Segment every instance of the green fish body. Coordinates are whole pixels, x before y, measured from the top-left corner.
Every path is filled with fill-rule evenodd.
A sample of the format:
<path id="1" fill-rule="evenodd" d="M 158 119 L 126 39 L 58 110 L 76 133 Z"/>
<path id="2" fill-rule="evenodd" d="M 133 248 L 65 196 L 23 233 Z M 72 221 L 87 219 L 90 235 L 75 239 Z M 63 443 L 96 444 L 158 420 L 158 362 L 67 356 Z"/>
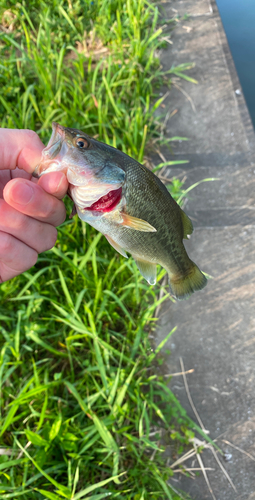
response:
<path id="1" fill-rule="evenodd" d="M 127 257 L 126 252 L 132 255 L 141 273 L 150 284 L 156 284 L 156 263 L 165 268 L 169 276 L 170 291 L 175 298 L 182 299 L 205 286 L 207 281 L 205 276 L 189 258 L 183 244 L 183 239 L 193 232 L 192 222 L 174 200 L 162 182 L 147 168 L 117 149 L 96 140 L 79 130 L 69 128 L 53 123 L 53 132 L 48 145 L 42 152 L 42 160 L 36 168 L 34 175 L 38 176 L 51 171 L 60 170 L 66 173 L 69 184 L 69 195 L 73 200 L 79 217 L 105 235 L 111 245 L 121 254 Z"/>

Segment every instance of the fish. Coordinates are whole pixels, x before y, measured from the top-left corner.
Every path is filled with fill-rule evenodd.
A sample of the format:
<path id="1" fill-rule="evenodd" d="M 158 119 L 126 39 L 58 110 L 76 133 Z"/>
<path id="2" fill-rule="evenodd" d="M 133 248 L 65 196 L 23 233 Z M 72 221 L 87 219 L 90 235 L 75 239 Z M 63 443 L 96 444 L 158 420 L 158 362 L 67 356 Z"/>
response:
<path id="1" fill-rule="evenodd" d="M 124 257 L 132 256 L 140 272 L 150 285 L 155 285 L 157 276 L 157 264 L 161 265 L 168 273 L 170 294 L 177 299 L 184 299 L 196 291 L 203 289 L 207 282 L 206 276 L 189 257 L 182 241 L 194 232 L 192 222 L 172 197 L 166 187 L 153 172 L 120 150 L 96 140 L 80 130 L 63 126 L 53 121 L 50 141 L 42 152 L 41 159 L 33 174 L 36 178 L 53 171 L 65 172 L 69 185 L 68 194 L 74 203 L 73 213 L 77 212 L 79 218 L 92 226 L 106 237 L 111 246 Z"/>

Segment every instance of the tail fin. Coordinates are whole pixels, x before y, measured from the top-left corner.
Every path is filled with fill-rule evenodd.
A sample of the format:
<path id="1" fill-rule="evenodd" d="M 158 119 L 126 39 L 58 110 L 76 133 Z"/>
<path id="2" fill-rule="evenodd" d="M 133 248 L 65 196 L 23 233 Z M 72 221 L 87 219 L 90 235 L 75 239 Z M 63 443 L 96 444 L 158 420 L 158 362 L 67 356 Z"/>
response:
<path id="1" fill-rule="evenodd" d="M 170 291 L 175 298 L 180 300 L 188 297 L 194 292 L 202 289 L 207 285 L 207 280 L 205 276 L 191 260 L 191 266 L 188 272 L 184 275 L 178 275 L 169 277 L 170 285 Z"/>

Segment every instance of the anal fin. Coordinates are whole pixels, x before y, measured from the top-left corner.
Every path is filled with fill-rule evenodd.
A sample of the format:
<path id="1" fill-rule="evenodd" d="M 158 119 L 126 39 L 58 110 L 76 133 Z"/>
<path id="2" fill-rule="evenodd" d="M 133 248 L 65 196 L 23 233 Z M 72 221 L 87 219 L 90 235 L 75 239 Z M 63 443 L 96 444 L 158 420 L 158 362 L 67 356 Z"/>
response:
<path id="1" fill-rule="evenodd" d="M 150 262 L 138 259 L 139 258 L 134 258 L 137 266 L 140 272 L 150 285 L 155 285 L 156 283 L 157 271 L 156 266 L 157 265 Z"/>
<path id="2" fill-rule="evenodd" d="M 128 258 L 128 257 L 124 249 L 121 248 L 109 235 L 105 235 L 106 238 L 112 247 L 119 253 L 123 256 L 127 258 Z"/>

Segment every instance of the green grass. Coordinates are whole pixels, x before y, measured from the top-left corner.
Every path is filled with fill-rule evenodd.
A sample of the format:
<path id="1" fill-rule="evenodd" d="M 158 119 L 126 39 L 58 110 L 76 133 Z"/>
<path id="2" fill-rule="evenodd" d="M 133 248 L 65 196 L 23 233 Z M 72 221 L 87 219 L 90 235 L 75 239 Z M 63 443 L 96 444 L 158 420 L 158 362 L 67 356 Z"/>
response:
<path id="1" fill-rule="evenodd" d="M 155 364 L 156 354 L 151 348 L 146 331 L 153 321 L 153 313 L 159 302 L 156 289 L 147 286 L 137 270 L 134 262 L 115 255 L 99 233 L 96 237 L 93 229 L 77 220 L 62 226 L 56 248 L 40 257 L 36 269 L 1 285 L 1 317 L 3 338 L 1 353 L 1 446 L 13 450 L 12 457 L 2 456 L 0 460 L 0 472 L 5 473 L 2 477 L 1 498 L 16 498 L 17 493 L 30 499 L 55 498 L 37 490 L 47 490 L 58 495 L 60 491 L 65 498 L 89 498 L 86 488 L 91 487 L 96 494 L 112 493 L 113 498 L 133 499 L 148 498 L 178 498 L 165 483 L 171 473 L 161 457 L 164 448 L 158 442 L 162 429 L 169 436 L 179 434 L 178 452 L 182 443 L 187 445 L 190 432 L 187 428 L 188 421 Z M 155 452 L 154 461 L 149 460 Z M 17 458 L 23 448 L 23 455 Z M 165 273 L 161 271 L 159 278 Z"/>
<path id="2" fill-rule="evenodd" d="M 1 85 L 0 110 L 2 118 L 2 126 L 35 129 L 44 140 L 49 137 L 49 129 L 52 121 L 58 121 L 65 125 L 82 129 L 90 135 L 95 136 L 142 161 L 146 139 L 159 136 L 159 123 L 155 121 L 154 112 L 162 104 L 163 97 L 157 98 L 157 91 L 165 75 L 161 71 L 159 62 L 155 56 L 155 50 L 162 45 L 161 36 L 163 28 L 157 28 L 158 16 L 157 7 L 142 0 L 132 0 L 111 2 L 99 0 L 93 2 L 87 1 L 76 1 L 72 9 L 67 7 L 67 2 L 24 2 L 19 8 L 13 7 L 15 29 L 10 33 L 1 33 L 0 42 L 2 51 L 0 85 Z M 169 69 L 172 73 L 188 77 L 182 72 L 193 65 L 182 65 L 181 67 Z M 167 82 L 171 86 L 171 81 L 168 77 Z"/>
<path id="3" fill-rule="evenodd" d="M 0 358 L 0 448 L 5 451 L 0 456 L 0 498 L 97 500 L 109 497 L 124 500 L 183 499 L 167 482 L 173 472 L 165 465 L 161 440 L 162 433 L 170 440 L 177 455 L 187 446 L 194 427 L 168 387 L 165 378 L 161 375 L 159 354 L 165 342 L 154 352 L 147 337 L 155 327 L 155 311 L 159 303 L 169 299 L 167 292 L 159 299 L 159 283 L 166 271 L 158 269 L 158 286 L 149 287 L 139 273 L 133 260 L 126 260 L 111 248 L 102 235 L 75 217 L 72 221 L 68 220 L 59 228 L 59 237 L 55 248 L 41 255 L 34 269 L 0 286 L 1 349 Z M 2 127 L 35 129 L 44 141 L 48 140 L 52 119 L 66 126 L 79 128 L 142 161 L 146 144 L 160 138 L 160 125 L 155 119 L 154 112 L 162 102 L 157 93 L 165 76 L 155 55 L 155 50 L 162 45 L 157 6 L 144 0 L 110 1 L 24 1 L 20 3 L 0 0 L 0 12 L 5 32 L 0 34 L 0 114 Z M 183 65 L 177 68 L 170 68 L 168 72 L 190 79 L 184 72 L 192 65 Z M 177 199 L 183 195 L 182 182 L 173 180 L 173 193 Z"/>

